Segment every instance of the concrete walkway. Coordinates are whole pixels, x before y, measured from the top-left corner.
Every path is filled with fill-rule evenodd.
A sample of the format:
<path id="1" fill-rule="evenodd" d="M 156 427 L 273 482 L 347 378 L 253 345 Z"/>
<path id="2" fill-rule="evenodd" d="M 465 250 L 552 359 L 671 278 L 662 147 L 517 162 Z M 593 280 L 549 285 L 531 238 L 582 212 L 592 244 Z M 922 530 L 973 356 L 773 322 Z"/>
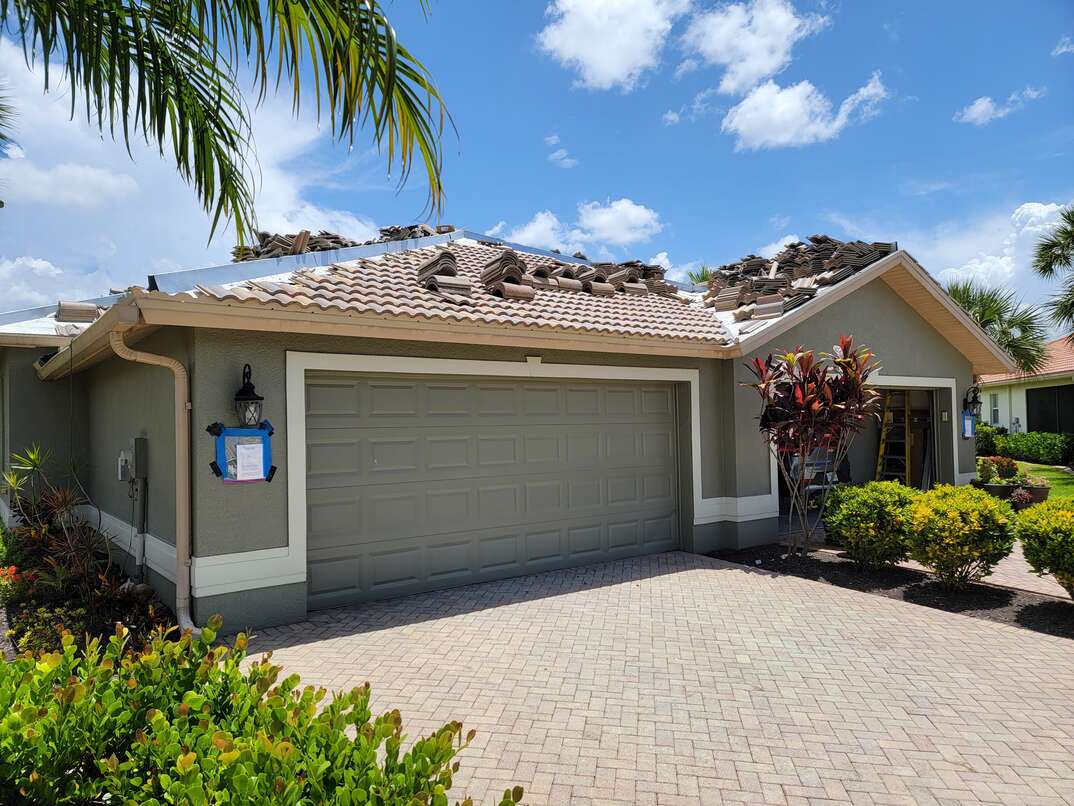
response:
<path id="1" fill-rule="evenodd" d="M 530 804 L 897 803 L 1074 804 L 1074 642 L 801 579 L 775 575 L 691 554 L 676 552 L 314 614 L 307 623 L 260 631 L 252 650 L 276 649 L 275 660 L 308 681 L 339 689 L 371 681 L 376 711 L 400 708 L 411 738 L 454 718 L 479 731 L 475 742 L 463 753 L 452 800 L 470 793 L 478 803 L 491 803 L 509 785 L 522 784 Z"/>

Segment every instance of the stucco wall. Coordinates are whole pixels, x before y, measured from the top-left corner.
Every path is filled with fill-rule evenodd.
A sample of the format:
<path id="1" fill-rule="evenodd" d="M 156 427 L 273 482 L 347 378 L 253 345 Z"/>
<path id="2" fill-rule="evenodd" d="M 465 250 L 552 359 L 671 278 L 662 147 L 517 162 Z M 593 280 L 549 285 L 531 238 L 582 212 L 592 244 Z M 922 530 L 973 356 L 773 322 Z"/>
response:
<path id="1" fill-rule="evenodd" d="M 128 483 L 117 480 L 117 459 L 121 450 L 130 450 L 135 436 L 147 437 L 149 467 L 147 516 L 149 533 L 174 545 L 175 539 L 175 484 L 174 389 L 172 372 L 164 368 L 130 362 L 113 356 L 82 374 L 86 389 L 89 481 L 87 486 L 94 505 L 130 524 L 132 506 Z M 192 356 L 190 331 L 182 329 L 163 329 L 134 345 L 135 349 L 172 356 L 189 365 Z"/>
<path id="2" fill-rule="evenodd" d="M 287 481 L 286 452 L 288 423 L 285 408 L 286 351 L 366 354 L 490 360 L 524 361 L 526 355 L 540 355 L 546 363 L 600 364 L 697 368 L 700 372 L 700 387 L 703 496 L 708 498 L 729 495 L 723 443 L 734 426 L 727 414 L 729 362 L 706 360 L 493 347 L 238 332 L 219 330 L 199 330 L 194 335 L 193 448 L 194 478 L 194 554 L 204 556 L 287 545 Z M 205 426 L 217 420 L 233 425 L 232 398 L 239 385 L 243 363 L 251 363 L 256 390 L 265 397 L 264 415 L 277 429 L 273 441 L 274 463 L 280 468 L 271 484 L 224 485 L 207 469 L 212 457 L 212 440 L 202 432 Z"/>
<path id="3" fill-rule="evenodd" d="M 1025 432 L 1028 427 L 1027 402 L 1026 390 L 1032 389 L 1074 384 L 1074 378 L 1054 377 L 1045 380 L 981 387 L 982 407 L 982 422 L 990 422 L 990 394 L 998 394 L 999 420 L 994 424 L 1013 430 L 1013 421 L 1016 417 L 1019 422 L 1019 430 Z"/>
<path id="4" fill-rule="evenodd" d="M 5 348 L 0 351 L 0 442 L 3 469 L 9 469 L 11 452 L 21 452 L 34 443 L 51 453 L 51 460 L 48 469 L 54 481 L 66 480 L 72 467 L 84 483 L 87 472 L 85 461 L 87 444 L 86 411 L 83 378 L 77 377 L 48 385 L 38 380 L 32 364 L 39 358 L 54 351 L 50 349 Z"/>
<path id="5" fill-rule="evenodd" d="M 752 376 L 744 364 L 754 356 L 790 349 L 799 344 L 820 351 L 830 351 L 841 333 L 853 335 L 856 344 L 869 346 L 876 354 L 882 366 L 882 375 L 945 378 L 956 378 L 955 400 L 947 391 L 937 393 L 938 465 L 940 480 L 955 480 L 956 470 L 952 462 L 952 429 L 959 427 L 961 401 L 973 378 L 971 365 L 940 333 L 935 330 L 879 278 L 775 338 L 743 359 L 734 362 L 737 466 L 735 488 L 738 495 L 755 495 L 769 491 L 769 465 L 763 444 L 757 434 L 757 397 L 755 392 L 738 384 L 752 381 Z M 972 473 L 975 465 L 974 442 L 959 438 L 957 473 Z M 938 414 L 947 411 L 947 422 Z"/>

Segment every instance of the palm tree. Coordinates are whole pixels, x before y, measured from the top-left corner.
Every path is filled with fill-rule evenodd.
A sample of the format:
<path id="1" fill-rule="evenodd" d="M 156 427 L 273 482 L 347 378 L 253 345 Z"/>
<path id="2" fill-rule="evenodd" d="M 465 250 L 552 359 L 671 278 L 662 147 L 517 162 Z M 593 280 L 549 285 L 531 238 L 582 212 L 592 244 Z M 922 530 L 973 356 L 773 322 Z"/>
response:
<path id="1" fill-rule="evenodd" d="M 694 285 L 707 285 L 712 278 L 712 268 L 702 263 L 699 268 L 688 272 L 688 280 Z"/>
<path id="2" fill-rule="evenodd" d="M 22 44 L 28 64 L 40 62 L 45 92 L 64 81 L 70 85 L 72 119 L 81 103 L 88 120 L 129 147 L 132 137 L 141 137 L 170 153 L 181 176 L 190 183 L 211 219 L 210 238 L 222 220 L 233 220 L 240 242 L 255 230 L 250 153 L 250 112 L 239 89 L 240 81 L 250 75 L 256 104 L 280 88 L 289 92 L 296 115 L 304 95 L 331 120 L 333 136 L 352 145 L 359 129 L 369 123 L 373 140 L 386 152 L 389 172 L 397 159 L 401 184 L 415 164 L 422 165 L 428 178 L 430 204 L 439 211 L 442 200 L 440 140 L 447 112 L 427 69 L 399 43 L 379 0 L 111 0 L 78 4 L 63 0 L 0 0 L 0 29 Z M 11 124 L 13 110 L 0 105 L 0 143 Z M 426 13 L 428 0 L 418 0 Z"/>
<path id="3" fill-rule="evenodd" d="M 977 323 L 998 344 L 1012 357 L 1023 372 L 1030 373 L 1038 370 L 1042 365 L 1046 355 L 1046 317 L 1039 307 L 1023 305 L 1013 292 L 989 287 L 968 280 L 952 282 L 946 286 L 946 291 Z"/>
<path id="4" fill-rule="evenodd" d="M 1067 331 L 1067 339 L 1074 342 L 1074 206 L 1063 209 L 1060 213 L 1060 220 L 1051 234 L 1041 239 L 1036 246 L 1034 262 L 1034 268 L 1040 276 L 1051 278 L 1065 272 L 1066 276 L 1062 279 L 1061 291 L 1052 300 L 1049 305 L 1053 322 Z"/>

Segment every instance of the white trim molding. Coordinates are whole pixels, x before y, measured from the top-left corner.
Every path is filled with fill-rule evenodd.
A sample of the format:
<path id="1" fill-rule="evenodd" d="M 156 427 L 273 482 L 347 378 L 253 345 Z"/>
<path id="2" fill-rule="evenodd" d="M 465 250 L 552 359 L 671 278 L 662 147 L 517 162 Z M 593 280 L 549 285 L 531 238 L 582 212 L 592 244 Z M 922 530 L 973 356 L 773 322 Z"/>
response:
<path id="1" fill-rule="evenodd" d="M 872 375 L 871 382 L 878 387 L 909 389 L 945 389 L 950 391 L 951 397 L 950 425 L 952 436 L 952 466 L 955 484 L 966 484 L 975 477 L 976 472 L 962 473 L 959 468 L 959 449 L 961 429 L 959 419 L 960 415 L 957 397 L 957 383 L 956 378 L 903 376 L 884 376 L 880 370 Z"/>

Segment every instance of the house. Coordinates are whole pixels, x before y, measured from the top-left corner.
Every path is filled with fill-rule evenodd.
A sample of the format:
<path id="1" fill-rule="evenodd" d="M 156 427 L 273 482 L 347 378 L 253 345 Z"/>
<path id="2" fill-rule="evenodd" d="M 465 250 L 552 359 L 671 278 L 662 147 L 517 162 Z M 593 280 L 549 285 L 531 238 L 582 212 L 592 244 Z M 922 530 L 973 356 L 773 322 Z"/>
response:
<path id="1" fill-rule="evenodd" d="M 979 379 L 982 401 L 982 419 L 992 425 L 1006 428 L 1012 432 L 1035 431 L 1059 433 L 1074 433 L 1074 343 L 1064 337 L 1049 342 L 1046 347 L 1047 354 L 1041 369 L 1034 373 L 1011 372 L 986 374 Z"/>
<path id="2" fill-rule="evenodd" d="M 240 254 L 233 264 L 150 276 L 146 285 L 112 297 L 0 315 L 3 454 L 37 441 L 72 467 L 122 560 L 141 569 L 186 624 L 219 611 L 232 626 L 291 622 L 316 609 L 670 549 L 702 552 L 774 540 L 781 502 L 776 467 L 757 430 L 758 401 L 745 365 L 749 357 L 800 344 L 826 349 L 844 332 L 876 350 L 883 365 L 877 384 L 919 398 L 926 415 L 930 478 L 965 483 L 974 473 L 974 446 L 958 429 L 964 396 L 976 375 L 1011 371 L 1013 363 L 948 297 L 916 261 L 893 244 L 844 243 L 818 236 L 767 261 L 751 256 L 720 271 L 707 295 L 684 294 L 665 280 L 662 268 L 638 263 L 602 264 L 445 227 L 443 231 L 388 231 L 380 241 L 354 247 L 289 239 Z M 874 433 L 851 456 L 852 480 L 873 478 L 877 451 Z M 235 436 L 237 391 L 272 425 Z"/>

